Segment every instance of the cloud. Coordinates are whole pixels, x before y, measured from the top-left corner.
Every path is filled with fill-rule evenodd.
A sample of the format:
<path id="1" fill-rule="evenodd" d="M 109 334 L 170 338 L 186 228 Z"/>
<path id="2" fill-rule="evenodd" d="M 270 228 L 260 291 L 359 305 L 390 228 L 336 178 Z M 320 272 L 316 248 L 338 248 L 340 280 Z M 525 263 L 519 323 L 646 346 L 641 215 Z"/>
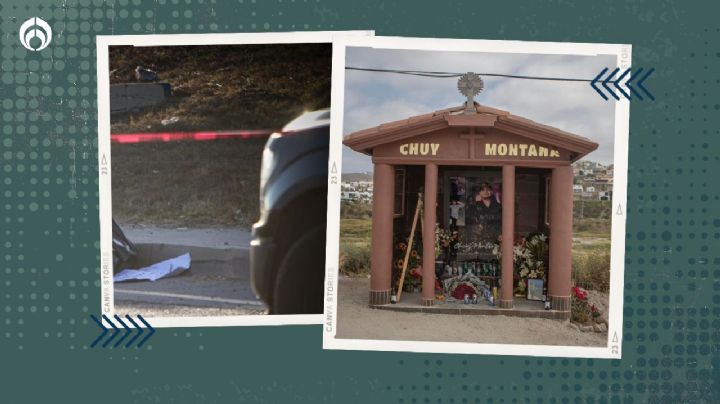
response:
<path id="1" fill-rule="evenodd" d="M 614 116 L 614 103 L 605 101 L 592 90 L 587 82 L 568 82 L 529 80 L 484 76 L 485 89 L 476 99 L 479 103 L 508 111 L 513 114 L 589 138 L 599 143 L 600 147 L 587 158 L 610 164 L 613 158 Z M 592 79 L 602 68 L 615 65 L 615 56 L 607 55 L 589 56 L 426 51 L 381 49 L 349 47 L 346 54 L 347 66 L 425 71 L 495 73 L 553 77 Z M 435 78 L 346 70 L 344 134 L 383 123 L 462 104 L 465 98 L 457 91 L 457 78 Z M 343 154 L 345 172 L 372 171 L 370 158 L 344 147 Z"/>
<path id="2" fill-rule="evenodd" d="M 351 173 L 372 172 L 372 166 L 371 157 L 361 153 L 356 152 L 343 145 L 342 148 L 342 173 Z"/>

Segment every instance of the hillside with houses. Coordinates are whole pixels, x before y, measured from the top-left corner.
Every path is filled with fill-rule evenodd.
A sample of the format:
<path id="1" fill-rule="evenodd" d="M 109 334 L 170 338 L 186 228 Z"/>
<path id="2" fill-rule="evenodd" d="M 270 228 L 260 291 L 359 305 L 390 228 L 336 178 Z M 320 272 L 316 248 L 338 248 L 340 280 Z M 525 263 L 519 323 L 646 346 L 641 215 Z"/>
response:
<path id="1" fill-rule="evenodd" d="M 573 164 L 573 172 L 574 176 L 573 189 L 575 200 L 612 200 L 613 176 L 613 165 L 604 165 L 600 163 L 585 160 Z"/>
<path id="2" fill-rule="evenodd" d="M 354 201 L 371 203 L 373 188 L 372 173 L 353 173 L 343 174 L 341 180 L 341 200 L 345 202 L 352 202 Z"/>
<path id="3" fill-rule="evenodd" d="M 606 165 L 596 162 L 584 160 L 573 164 L 573 169 L 574 179 L 573 184 L 574 199 L 586 201 L 595 200 L 612 200 L 613 176 L 613 164 Z M 343 174 L 341 186 L 341 200 L 347 202 L 352 201 L 371 202 L 373 188 L 372 173 L 353 173 Z"/>

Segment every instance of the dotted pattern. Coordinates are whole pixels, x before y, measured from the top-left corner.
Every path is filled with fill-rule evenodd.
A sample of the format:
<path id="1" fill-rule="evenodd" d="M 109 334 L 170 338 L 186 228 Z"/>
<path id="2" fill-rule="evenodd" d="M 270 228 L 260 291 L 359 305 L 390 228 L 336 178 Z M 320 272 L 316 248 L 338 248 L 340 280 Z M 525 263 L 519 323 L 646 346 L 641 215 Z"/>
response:
<path id="1" fill-rule="evenodd" d="M 398 366 L 406 372 L 408 365 L 422 370 L 415 373 L 423 382 L 406 386 L 386 385 L 387 392 L 394 391 L 399 403 L 467 403 L 646 402 L 719 402 L 720 324 L 720 257 L 717 252 L 720 236 L 720 213 L 717 183 L 710 175 L 720 167 L 716 144 L 718 120 L 718 79 L 708 74 L 709 68 L 720 57 L 707 38 L 697 43 L 705 50 L 684 52 L 677 56 L 690 72 L 679 83 L 648 82 L 651 88 L 665 88 L 656 102 L 650 105 L 633 103 L 631 115 L 630 159 L 626 241 L 623 360 L 497 358 L 407 361 L 399 360 Z M 521 377 L 508 377 L 507 382 L 494 385 L 477 381 L 491 369 L 499 372 L 512 367 L 522 368 Z M 717 46 L 720 29 L 707 28 L 702 33 Z M 636 48 L 633 56 L 636 65 L 647 66 L 647 61 Z M 670 81 L 669 72 L 661 73 L 661 80 Z"/>
<path id="2" fill-rule="evenodd" d="M 720 208 L 717 182 L 720 82 L 714 69 L 720 57 L 720 32 L 710 10 L 690 10 L 670 3 L 613 5 L 597 2 L 568 8 L 563 5 L 527 4 L 519 14 L 513 5 L 468 3 L 461 6 L 425 9 L 399 2 L 335 4 L 324 0 L 225 1 L 197 0 L 107 0 L 68 0 L 49 2 L 9 0 L 0 4 L 0 263 L 0 353 L 13 381 L 2 393 L 13 401 L 40 402 L 56 397 L 58 389 L 71 387 L 77 402 L 95 401 L 101 393 L 107 402 L 341 401 L 345 402 L 456 403 L 524 403 L 719 402 L 720 258 L 717 247 L 720 236 Z M 632 104 L 631 123 L 623 352 L 623 360 L 565 359 L 358 352 L 321 352 L 319 327 L 253 327 L 159 330 L 142 349 L 89 349 L 88 345 L 100 332 L 88 317 L 100 309 L 95 35 L 102 34 L 159 34 L 283 30 L 331 30 L 336 29 L 375 29 L 378 35 L 396 35 L 591 42 L 633 42 L 635 65 L 657 67 L 648 85 L 658 101 Z M 53 42 L 41 52 L 29 52 L 19 44 L 17 32 L 21 23 L 34 15 L 47 20 L 54 30 Z"/>

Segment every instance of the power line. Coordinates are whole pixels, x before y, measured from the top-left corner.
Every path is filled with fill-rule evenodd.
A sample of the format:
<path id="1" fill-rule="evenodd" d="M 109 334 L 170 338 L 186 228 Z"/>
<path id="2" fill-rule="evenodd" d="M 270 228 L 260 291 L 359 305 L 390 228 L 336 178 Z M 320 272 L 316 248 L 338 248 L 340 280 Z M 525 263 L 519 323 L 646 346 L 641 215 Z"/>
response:
<path id="1" fill-rule="evenodd" d="M 407 70 L 387 69 L 369 68 L 346 66 L 346 70 L 401 74 L 435 78 L 450 78 L 459 77 L 466 73 L 450 72 L 428 71 Z M 521 75 L 515 75 L 495 73 L 476 73 L 481 76 L 492 77 L 500 77 L 521 79 L 534 80 L 555 81 L 578 82 L 592 82 L 594 79 L 565 78 L 553 77 L 545 77 Z"/>

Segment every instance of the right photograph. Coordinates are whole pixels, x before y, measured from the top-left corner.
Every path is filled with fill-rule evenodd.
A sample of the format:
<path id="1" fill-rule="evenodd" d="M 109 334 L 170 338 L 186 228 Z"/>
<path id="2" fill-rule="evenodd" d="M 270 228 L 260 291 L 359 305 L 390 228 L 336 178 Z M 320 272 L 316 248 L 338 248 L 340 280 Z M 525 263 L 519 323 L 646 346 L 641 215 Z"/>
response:
<path id="1" fill-rule="evenodd" d="M 613 229 L 624 238 L 627 134 L 616 136 L 628 123 L 624 103 L 594 90 L 592 80 L 604 69 L 622 71 L 623 56 L 629 66 L 629 52 L 607 50 L 574 52 L 569 44 L 563 44 L 567 52 L 536 44 L 537 52 L 516 50 L 490 52 L 414 46 L 412 41 L 400 41 L 403 46 L 345 46 L 342 159 L 339 208 L 338 271 L 336 279 L 334 323 L 325 331 L 326 347 L 333 348 L 550 355 L 564 353 L 572 356 L 619 357 L 622 319 L 622 258 L 625 242 L 612 237 Z M 576 347 L 600 348 L 582 351 Z M 510 348 L 497 350 L 498 343 Z"/>

